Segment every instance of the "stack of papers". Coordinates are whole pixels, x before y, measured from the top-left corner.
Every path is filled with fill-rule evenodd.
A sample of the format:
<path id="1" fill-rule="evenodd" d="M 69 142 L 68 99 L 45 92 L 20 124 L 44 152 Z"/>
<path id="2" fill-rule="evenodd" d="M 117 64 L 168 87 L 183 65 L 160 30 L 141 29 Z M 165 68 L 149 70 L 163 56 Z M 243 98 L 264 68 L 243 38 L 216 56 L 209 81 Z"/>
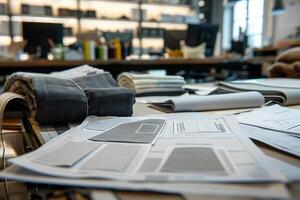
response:
<path id="1" fill-rule="evenodd" d="M 185 84 L 184 78 L 180 76 L 174 76 L 168 75 L 162 76 L 158 76 L 146 74 L 134 74 L 126 72 L 125 72 L 121 74 L 120 74 L 117 80 L 120 86 L 126 87 L 134 91 L 137 96 L 141 96 L 166 95 L 176 95 L 184 93 L 184 89 L 183 87 Z"/>
<path id="2" fill-rule="evenodd" d="M 218 94 L 223 93 L 233 93 L 237 92 L 256 91 L 261 93 L 266 98 L 266 102 L 271 101 L 284 105 L 293 105 L 300 104 L 300 79 L 282 78 L 269 78 L 267 79 L 254 79 L 237 81 L 225 82 L 220 82 L 217 89 L 213 92 Z"/>
<path id="3" fill-rule="evenodd" d="M 37 172 L 54 176 L 71 177 L 85 177 L 147 181 L 145 180 L 184 181 L 210 181 L 225 182 L 248 181 L 267 181 L 282 180 L 277 172 L 271 173 L 273 168 L 266 163 L 263 155 L 251 142 L 248 138 L 241 134 L 237 123 L 228 118 L 220 118 L 208 120 L 172 120 L 133 118 L 128 118 L 134 121 L 119 124 L 104 131 L 102 125 L 99 130 L 90 128 L 91 124 L 89 118 L 80 126 L 70 130 L 47 143 L 39 149 L 33 152 L 9 161 L 19 166 Z M 122 128 L 126 137 L 120 138 Z M 126 134 L 126 129 L 131 131 Z"/>
<path id="4" fill-rule="evenodd" d="M 285 108 L 278 105 L 274 105 L 272 106 L 259 108 L 254 110 L 250 112 L 242 113 L 237 117 L 240 124 L 241 122 L 241 127 L 250 138 L 263 142 L 278 149 L 296 156 L 300 157 L 300 110 L 296 109 Z"/>
<path id="5" fill-rule="evenodd" d="M 296 109 L 285 108 L 278 105 L 272 105 L 274 106 L 265 107 L 258 109 L 254 110 L 251 112 L 241 114 L 238 118 L 238 121 L 241 123 L 255 126 L 260 127 L 271 130 L 283 132 L 297 137 L 300 137 L 300 110 Z"/>
<path id="6" fill-rule="evenodd" d="M 232 117 L 207 117 L 194 113 L 181 113 L 183 114 L 161 115 L 146 117 L 131 117 L 127 118 L 109 117 L 102 118 L 90 116 L 80 125 L 71 129 L 51 140 L 37 150 L 9 161 L 14 165 L 0 174 L 0 178 L 5 178 L 30 182 L 100 187 L 117 189 L 146 190 L 159 191 L 175 193 L 208 193 L 215 194 L 216 190 L 222 184 L 231 183 L 228 187 L 227 194 L 275 198 L 273 197 L 288 198 L 286 190 L 277 183 L 285 180 L 279 171 L 270 164 L 269 159 L 244 135 L 237 122 Z M 240 185 L 235 187 L 235 183 L 258 183 L 261 188 L 251 187 L 247 189 Z M 261 192 L 262 187 L 269 192 Z M 223 189 L 223 194 L 227 190 Z"/>

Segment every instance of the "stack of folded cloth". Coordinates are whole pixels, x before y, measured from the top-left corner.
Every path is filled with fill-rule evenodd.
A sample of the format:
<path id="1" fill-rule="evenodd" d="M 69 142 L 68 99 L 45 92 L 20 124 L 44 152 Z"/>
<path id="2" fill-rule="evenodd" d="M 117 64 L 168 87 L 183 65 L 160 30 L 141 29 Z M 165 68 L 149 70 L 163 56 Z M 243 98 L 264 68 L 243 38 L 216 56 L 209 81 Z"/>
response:
<path id="1" fill-rule="evenodd" d="M 117 80 L 120 86 L 126 87 L 134 91 L 137 97 L 138 96 L 143 96 L 166 95 L 177 95 L 182 94 L 184 93 L 184 89 L 183 87 L 186 83 L 183 77 L 179 76 L 172 76 L 168 75 L 162 76 L 158 76 L 146 74 L 134 74 L 126 72 L 123 72 L 125 73 L 120 74 Z"/>

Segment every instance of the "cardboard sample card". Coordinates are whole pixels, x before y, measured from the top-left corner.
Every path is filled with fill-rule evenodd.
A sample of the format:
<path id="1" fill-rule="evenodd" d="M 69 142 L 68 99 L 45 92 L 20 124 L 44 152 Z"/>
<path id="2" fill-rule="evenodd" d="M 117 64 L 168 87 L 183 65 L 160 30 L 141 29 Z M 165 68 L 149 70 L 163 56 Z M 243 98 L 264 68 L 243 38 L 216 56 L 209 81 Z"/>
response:
<path id="1" fill-rule="evenodd" d="M 165 123 L 165 119 L 145 119 L 147 120 L 142 120 L 134 122 L 124 123 L 104 132 L 89 139 L 93 141 L 110 142 L 118 142 L 139 143 L 153 143 L 154 141 L 157 137 L 164 127 Z"/>
<path id="2" fill-rule="evenodd" d="M 66 143 L 62 143 L 60 146 L 53 150 L 43 154 L 34 159 L 34 162 L 47 165 L 54 166 L 70 167 L 72 166 L 88 154 L 97 148 L 101 146 L 101 144 L 98 144 L 94 142 L 83 142 L 67 141 Z"/>

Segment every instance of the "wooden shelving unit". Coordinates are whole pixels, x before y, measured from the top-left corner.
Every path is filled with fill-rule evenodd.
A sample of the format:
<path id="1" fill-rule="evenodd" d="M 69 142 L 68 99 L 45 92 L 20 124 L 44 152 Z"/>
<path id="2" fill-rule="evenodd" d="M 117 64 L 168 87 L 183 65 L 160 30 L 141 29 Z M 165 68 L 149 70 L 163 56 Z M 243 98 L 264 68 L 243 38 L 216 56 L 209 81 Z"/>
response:
<path id="1" fill-rule="evenodd" d="M 0 45 L 7 45 L 12 41 L 22 41 L 22 22 L 62 23 L 64 27 L 71 28 L 74 39 L 79 32 L 85 32 L 97 29 L 101 31 L 119 31 L 132 30 L 135 38 L 139 38 L 141 41 L 138 46 L 134 46 L 137 48 L 143 47 L 144 43 L 150 44 L 151 47 L 159 44 L 159 48 L 162 48 L 162 42 L 156 42 L 160 38 L 155 38 L 156 41 L 152 45 L 149 41 L 149 37 L 147 38 L 139 37 L 138 30 L 144 28 L 185 30 L 187 26 L 185 22 L 176 20 L 176 16 L 196 16 L 197 12 L 195 8 L 191 5 L 181 4 L 174 4 L 180 1 L 173 1 L 173 3 L 166 3 L 150 0 L 134 0 L 132 1 L 114 0 L 44 0 L 0 0 L 0 3 L 5 3 L 10 12 L 5 15 L 0 15 L 0 22 L 7 22 L 7 35 L 1 35 Z M 53 15 L 49 16 L 42 15 L 22 14 L 21 7 L 22 4 L 37 6 L 50 6 L 52 10 Z M 93 10 L 96 12 L 96 17 L 60 16 L 58 10 L 61 8 L 84 11 Z M 137 16 L 136 11 L 140 11 L 142 10 L 146 11 L 147 19 Z M 163 20 L 163 15 L 173 16 L 174 20 Z M 73 41 L 68 34 L 68 39 L 64 40 L 64 44 L 67 45 Z M 141 4 L 139 7 L 139 1 Z M 145 48 L 148 48 L 147 44 Z"/>

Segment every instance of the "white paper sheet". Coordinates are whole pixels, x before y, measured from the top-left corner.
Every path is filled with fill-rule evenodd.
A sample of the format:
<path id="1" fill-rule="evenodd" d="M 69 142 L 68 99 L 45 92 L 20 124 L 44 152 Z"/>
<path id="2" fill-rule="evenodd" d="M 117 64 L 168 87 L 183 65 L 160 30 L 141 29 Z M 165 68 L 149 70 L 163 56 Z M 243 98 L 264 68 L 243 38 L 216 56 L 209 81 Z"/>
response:
<path id="1" fill-rule="evenodd" d="M 257 92 L 243 92 L 241 93 L 223 94 L 203 96 L 193 95 L 188 95 L 177 97 L 170 98 L 169 100 L 159 102 L 155 101 L 151 103 L 156 107 L 164 109 L 169 109 L 167 110 L 175 112 L 194 111 L 220 110 L 223 109 L 246 108 L 261 107 L 264 103 L 264 99 L 263 95 Z M 147 102 L 150 103 L 152 102 Z"/>
<path id="2" fill-rule="evenodd" d="M 259 141 L 269 145 L 280 150 L 291 154 L 300 157 L 300 138 L 298 138 L 282 132 L 265 129 L 258 127 L 242 124 L 240 124 L 241 127 L 248 136 L 248 137 Z"/>
<path id="3" fill-rule="evenodd" d="M 192 133 L 178 132 L 174 132 L 174 123 L 178 123 L 181 118 L 171 119 L 166 117 L 166 125 L 159 137 L 154 145 L 100 142 L 94 142 L 102 145 L 95 150 L 95 151 L 79 161 L 73 166 L 68 168 L 64 167 L 51 166 L 34 162 L 32 159 L 46 154 L 46 152 L 53 151 L 61 143 L 69 140 L 71 141 L 86 142 L 89 138 L 99 134 L 101 131 L 86 129 L 86 123 L 89 123 L 89 118 L 79 126 L 68 131 L 52 140 L 37 150 L 33 152 L 17 158 L 10 160 L 14 164 L 40 173 L 64 177 L 83 178 L 87 177 L 116 179 L 120 180 L 153 181 L 201 181 L 224 182 L 240 182 L 277 181 L 282 179 L 279 173 L 267 162 L 265 157 L 262 153 L 242 132 L 239 128 L 237 123 L 231 118 L 204 119 L 195 113 L 193 120 L 182 120 L 191 130 L 200 130 Z M 217 160 L 212 161 L 210 157 L 204 158 L 222 165 L 224 173 L 219 173 L 217 169 L 211 173 L 203 173 L 193 172 L 187 165 L 183 167 L 181 172 L 167 172 L 162 170 L 164 161 L 168 159 L 170 155 L 170 149 L 182 148 L 187 147 L 195 150 L 193 155 L 197 156 L 197 151 L 208 148 L 214 154 Z M 81 168 L 96 154 L 112 144 L 117 146 L 120 150 L 108 152 L 101 159 L 110 159 L 118 156 L 122 151 L 124 145 L 133 145 L 140 150 L 134 151 L 132 156 L 121 163 L 122 169 L 118 167 L 118 162 L 113 162 L 104 168 Z M 156 160 L 157 166 L 147 166 L 150 160 Z M 204 129 L 198 129 L 203 119 L 202 124 L 208 124 Z M 179 162 L 174 158 L 172 162 Z M 142 118 L 130 118 L 137 120 Z M 223 127 L 220 133 L 220 128 L 215 127 Z M 165 117 L 166 115 L 162 115 L 159 117 Z M 121 124 L 124 121 L 120 119 Z M 199 121 L 200 123 L 192 123 Z M 204 168 L 207 166 L 200 166 Z"/>
<path id="4" fill-rule="evenodd" d="M 256 109 L 252 111 L 247 113 L 243 113 L 238 116 L 238 121 L 241 123 L 260 127 L 273 130 L 285 132 L 293 135 L 296 136 L 300 137 L 300 110 L 296 109 L 285 108 L 278 105 L 272 105 L 274 106 L 265 107 L 258 109 Z"/>
<path id="5" fill-rule="evenodd" d="M 270 157 L 269 158 L 269 159 L 273 165 L 275 165 L 279 170 L 285 177 L 285 182 L 288 183 L 300 180 L 300 168 L 296 166 L 290 164 L 274 158 Z"/>

